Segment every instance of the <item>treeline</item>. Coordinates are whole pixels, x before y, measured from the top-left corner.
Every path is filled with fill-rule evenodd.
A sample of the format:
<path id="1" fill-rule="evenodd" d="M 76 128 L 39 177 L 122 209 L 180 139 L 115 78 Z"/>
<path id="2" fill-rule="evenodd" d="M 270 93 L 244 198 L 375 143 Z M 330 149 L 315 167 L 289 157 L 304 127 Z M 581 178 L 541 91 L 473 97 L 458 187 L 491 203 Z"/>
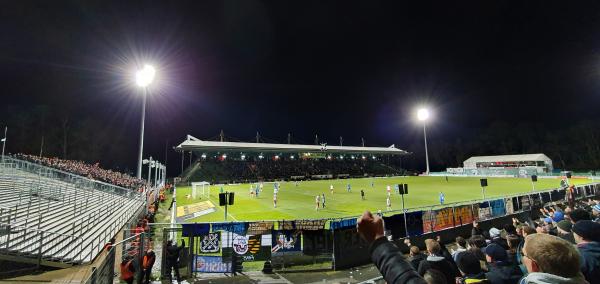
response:
<path id="1" fill-rule="evenodd" d="M 1 106 L 0 127 L 9 126 L 7 153 L 18 153 L 39 154 L 43 139 L 43 155 L 94 162 L 99 162 L 106 167 L 124 170 L 125 165 L 133 169 L 135 165 L 138 142 L 137 125 L 133 134 L 121 125 L 112 125 L 87 113 L 78 113 L 76 109 L 60 109 L 48 106 L 39 105 L 35 106 Z M 600 121 L 580 121 L 567 126 L 529 123 L 510 124 L 502 122 L 494 122 L 488 127 L 480 129 L 471 129 L 453 137 L 443 136 L 433 131 L 428 131 L 428 138 L 431 171 L 439 171 L 449 167 L 462 166 L 463 161 L 472 156 L 485 155 L 544 153 L 553 160 L 555 168 L 574 170 L 600 170 Z M 404 169 L 419 171 L 424 170 L 424 149 L 422 139 L 414 139 L 408 145 L 398 146 L 413 153 L 409 157 L 402 158 L 401 165 Z"/>
<path id="2" fill-rule="evenodd" d="M 102 119 L 79 113 L 75 110 L 63 109 L 43 105 L 29 106 L 20 106 L 10 105 L 1 108 L 2 114 L 0 118 L 1 136 L 3 136 L 4 126 L 8 127 L 8 140 L 5 153 L 24 153 L 38 155 L 41 151 L 43 156 L 56 157 L 67 159 L 81 160 L 92 163 L 100 162 L 103 167 L 122 170 L 127 170 L 123 165 L 129 165 L 136 156 L 126 149 L 132 145 L 132 141 L 127 141 L 124 136 L 118 135 L 114 129 L 106 124 Z"/>
<path id="3" fill-rule="evenodd" d="M 448 167 L 462 166 L 463 161 L 472 156 L 491 155 L 518 154 L 543 153 L 550 157 L 556 169 L 583 170 L 600 169 L 600 122 L 594 121 L 582 121 L 568 126 L 563 126 L 528 123 L 519 123 L 514 125 L 502 122 L 494 122 L 489 127 L 481 129 L 472 129 L 468 134 L 450 139 L 438 137 L 433 133 L 428 137 L 430 161 L 432 170 L 442 170 Z M 414 151 L 412 157 L 408 158 L 405 164 L 407 167 L 422 166 L 424 162 L 423 143 L 419 141 L 410 145 L 410 149 Z"/>

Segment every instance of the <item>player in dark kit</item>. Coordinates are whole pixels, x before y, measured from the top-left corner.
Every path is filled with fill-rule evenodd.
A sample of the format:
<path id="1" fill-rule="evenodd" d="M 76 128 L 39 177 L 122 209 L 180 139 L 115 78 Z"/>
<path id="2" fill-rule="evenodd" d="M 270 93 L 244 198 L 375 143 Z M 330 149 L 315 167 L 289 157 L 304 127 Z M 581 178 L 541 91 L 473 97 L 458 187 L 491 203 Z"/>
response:
<path id="1" fill-rule="evenodd" d="M 365 200 L 365 195 L 364 190 L 361 189 L 361 199 L 364 200 Z"/>

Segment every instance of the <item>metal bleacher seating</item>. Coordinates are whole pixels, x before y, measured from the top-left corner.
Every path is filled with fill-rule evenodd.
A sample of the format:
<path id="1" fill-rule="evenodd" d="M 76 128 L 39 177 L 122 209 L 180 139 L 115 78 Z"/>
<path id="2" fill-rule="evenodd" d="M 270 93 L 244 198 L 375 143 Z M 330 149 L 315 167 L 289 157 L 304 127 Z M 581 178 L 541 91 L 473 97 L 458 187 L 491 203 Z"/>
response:
<path id="1" fill-rule="evenodd" d="M 138 215 L 144 208 L 145 200 L 144 195 L 136 191 L 97 181 L 37 164 L 8 157 L 5 157 L 4 162 L 0 164 L 0 259 L 37 263 L 50 266 L 61 267 L 91 262 L 102 250 L 103 246 L 120 231 L 123 226 L 134 216 Z"/>

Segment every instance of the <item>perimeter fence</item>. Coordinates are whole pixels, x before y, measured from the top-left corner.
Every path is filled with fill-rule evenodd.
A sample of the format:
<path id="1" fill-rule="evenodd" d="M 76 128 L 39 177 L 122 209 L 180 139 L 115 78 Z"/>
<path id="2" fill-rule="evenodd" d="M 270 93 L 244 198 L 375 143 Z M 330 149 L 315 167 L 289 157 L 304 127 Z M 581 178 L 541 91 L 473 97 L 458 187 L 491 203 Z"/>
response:
<path id="1" fill-rule="evenodd" d="M 214 222 L 210 223 L 150 224 L 151 230 L 140 235 L 142 241 L 137 246 L 114 246 L 123 252 L 107 257 L 108 264 L 124 260 L 117 257 L 131 251 L 141 264 L 149 247 L 156 251 L 157 259 L 153 272 L 153 279 L 176 279 L 175 269 L 182 278 L 202 278 L 202 273 L 219 273 L 229 275 L 251 271 L 262 270 L 266 272 L 339 270 L 371 263 L 367 243 L 361 239 L 356 230 L 357 215 L 344 218 L 309 220 L 274 220 L 250 222 Z M 401 246 L 401 240 L 410 237 L 412 244 L 423 247 L 423 239 L 440 236 L 445 243 L 453 240 L 458 235 L 469 236 L 472 221 L 478 220 L 484 230 L 511 222 L 511 218 L 516 217 L 522 220 L 538 218 L 539 208 L 552 203 L 574 202 L 583 199 L 600 197 L 600 182 L 577 186 L 572 189 L 563 188 L 480 200 L 475 200 L 438 206 L 420 207 L 381 213 L 385 224 L 386 235 Z M 96 271 L 100 274 L 103 270 L 99 267 Z M 105 282 L 86 282 L 91 283 L 109 283 Z"/>

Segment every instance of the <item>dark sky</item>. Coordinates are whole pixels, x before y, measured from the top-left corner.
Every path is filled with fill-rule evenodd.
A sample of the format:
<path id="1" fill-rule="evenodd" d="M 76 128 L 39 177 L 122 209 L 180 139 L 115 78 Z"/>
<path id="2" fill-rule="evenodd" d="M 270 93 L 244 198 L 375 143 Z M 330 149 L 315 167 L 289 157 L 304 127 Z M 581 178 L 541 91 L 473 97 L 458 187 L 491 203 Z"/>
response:
<path id="1" fill-rule="evenodd" d="M 159 156 L 167 139 L 170 147 L 182 141 L 187 133 L 202 139 L 216 136 L 222 128 L 227 136 L 250 141 L 257 131 L 270 140 L 285 141 L 288 132 L 292 133 L 295 143 L 312 143 L 315 134 L 334 145 L 342 135 L 346 144 L 359 144 L 361 136 L 371 145 L 404 147 L 422 139 L 420 129 L 413 119 L 415 106 L 429 104 L 436 113 L 428 132 L 432 137 L 452 139 L 496 121 L 515 123 L 522 121 L 556 125 L 597 118 L 600 101 L 600 1 L 287 1 L 14 1 L 0 1 L 0 77 L 2 104 L 47 104 L 59 111 L 74 109 L 85 115 L 106 121 L 105 126 L 131 139 L 132 164 L 135 164 L 141 101 L 139 91 L 129 84 L 131 67 L 149 60 L 159 69 L 157 83 L 150 91 L 147 111 L 146 152 Z"/>

